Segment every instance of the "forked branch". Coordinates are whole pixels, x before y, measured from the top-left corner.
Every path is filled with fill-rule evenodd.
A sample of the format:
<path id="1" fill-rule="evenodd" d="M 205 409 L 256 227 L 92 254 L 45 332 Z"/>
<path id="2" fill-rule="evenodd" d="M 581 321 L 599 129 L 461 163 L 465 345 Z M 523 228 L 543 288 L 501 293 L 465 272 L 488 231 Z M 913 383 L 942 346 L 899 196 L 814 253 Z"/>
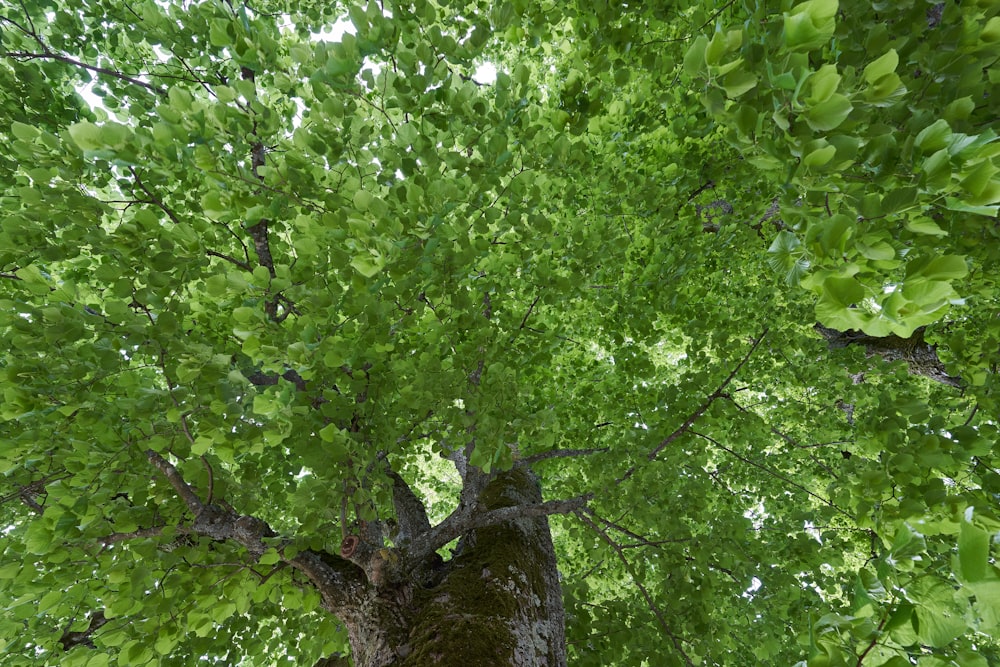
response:
<path id="1" fill-rule="evenodd" d="M 667 623 L 663 612 L 655 602 L 652 596 L 642 582 L 642 578 L 634 575 L 633 568 L 625 554 L 622 546 L 609 536 L 607 532 L 595 523 L 582 511 L 577 511 L 573 513 L 587 526 L 596 532 L 600 538 L 610 546 L 627 571 L 633 575 L 632 579 L 663 631 L 667 636 L 688 667 L 695 667 L 695 664 L 685 651 L 680 637 L 674 633 Z"/>
<path id="2" fill-rule="evenodd" d="M 715 390 L 707 396 L 705 400 L 686 418 L 684 422 L 655 446 L 647 455 L 647 460 L 652 461 L 668 446 L 689 430 L 694 423 L 708 410 L 715 401 L 728 396 L 726 390 L 736 376 L 749 360 L 764 339 L 769 329 L 765 327 L 757 338 L 753 340 L 751 347 L 733 369 Z M 638 464 L 634 464 L 616 481 L 616 485 L 620 484 L 630 478 L 638 469 Z"/>
<path id="3" fill-rule="evenodd" d="M 219 541 L 232 541 L 244 547 L 254 562 L 272 546 L 276 546 L 281 560 L 305 575 L 321 595 L 324 608 L 332 612 L 356 599 L 365 580 L 363 572 L 350 562 L 328 553 L 309 550 L 300 551 L 293 556 L 285 556 L 283 547 L 291 540 L 280 540 L 268 524 L 257 517 L 240 514 L 230 507 L 202 502 L 174 465 L 152 450 L 147 450 L 147 457 L 154 466 L 158 468 L 195 516 L 190 526 L 179 527 L 184 531 Z M 126 534 L 107 538 L 112 542 L 127 539 Z M 145 537 L 147 531 L 140 531 L 133 537 Z"/>

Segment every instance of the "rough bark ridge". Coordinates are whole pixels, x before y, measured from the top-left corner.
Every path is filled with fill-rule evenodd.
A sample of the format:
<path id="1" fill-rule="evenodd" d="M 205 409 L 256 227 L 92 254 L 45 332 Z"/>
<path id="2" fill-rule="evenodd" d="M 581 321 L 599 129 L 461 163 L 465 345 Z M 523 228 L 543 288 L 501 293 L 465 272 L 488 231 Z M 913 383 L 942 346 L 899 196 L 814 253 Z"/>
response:
<path id="1" fill-rule="evenodd" d="M 227 504 L 203 501 L 171 462 L 150 449 L 146 454 L 186 504 L 194 519 L 176 531 L 240 544 L 256 560 L 275 542 L 282 562 L 302 574 L 321 595 L 323 609 L 340 619 L 348 631 L 354 667 L 406 667 L 490 665 L 517 667 L 564 667 L 566 663 L 563 607 L 555 554 L 547 520 L 548 514 L 576 512 L 586 505 L 589 495 L 568 500 L 543 502 L 537 479 L 523 462 L 509 471 L 490 475 L 465 465 L 465 482 L 458 507 L 440 524 L 432 527 L 419 500 L 400 475 L 386 469 L 392 481 L 399 531 L 391 546 L 384 541 L 383 522 L 364 522 L 344 538 L 339 555 L 323 551 L 285 551 L 288 543 L 259 518 L 241 514 Z M 158 533 L 156 529 L 109 536 L 107 543 Z M 457 544 L 447 561 L 436 552 L 457 538 Z"/>
<path id="2" fill-rule="evenodd" d="M 828 341 L 830 349 L 844 348 L 850 345 L 860 345 L 865 347 L 867 357 L 879 356 L 889 362 L 900 360 L 907 362 L 911 374 L 921 375 L 941 383 L 956 387 L 962 387 L 962 379 L 950 375 L 938 357 L 934 346 L 924 340 L 924 326 L 918 329 L 908 338 L 891 335 L 880 337 L 870 336 L 858 331 L 839 331 L 816 324 L 815 329 Z"/>
<path id="3" fill-rule="evenodd" d="M 386 587 L 370 585 L 363 596 L 337 611 L 349 630 L 354 663 L 356 667 L 500 665 L 518 667 L 560 667 L 566 665 L 563 608 L 554 552 L 546 516 L 522 517 L 472 530 L 462 536 L 452 558 L 438 565 L 438 580 L 422 584 L 410 576 Z M 479 500 L 481 511 L 541 503 L 541 493 L 533 476 L 523 467 L 498 476 L 487 486 Z"/>

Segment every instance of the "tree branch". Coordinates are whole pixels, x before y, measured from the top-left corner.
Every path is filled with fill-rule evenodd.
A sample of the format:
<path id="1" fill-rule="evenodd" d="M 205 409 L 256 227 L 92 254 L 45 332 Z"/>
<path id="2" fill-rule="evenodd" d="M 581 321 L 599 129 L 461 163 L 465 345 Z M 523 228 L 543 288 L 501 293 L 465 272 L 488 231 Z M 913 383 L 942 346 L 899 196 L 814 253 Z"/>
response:
<path id="1" fill-rule="evenodd" d="M 827 505 L 843 515 L 855 520 L 854 516 L 839 507 L 829 500 L 811 491 L 774 470 L 768 467 L 753 461 L 737 453 L 709 436 L 695 431 L 691 431 L 692 435 L 703 438 L 711 443 L 718 448 L 728 453 L 746 464 L 763 471 L 781 481 L 802 491 L 812 497 Z"/>
<path id="2" fill-rule="evenodd" d="M 175 467 L 154 451 L 148 449 L 147 457 L 161 471 L 195 515 L 195 519 L 190 526 L 178 527 L 185 532 L 192 533 L 220 541 L 232 541 L 246 548 L 254 562 L 274 543 L 288 545 L 290 540 L 276 540 L 277 534 L 267 523 L 253 516 L 241 515 L 231 508 L 213 504 L 203 504 Z M 309 550 L 301 551 L 290 557 L 285 556 L 283 546 L 277 549 L 281 560 L 305 575 L 320 593 L 325 608 L 333 613 L 359 596 L 366 577 L 361 569 L 344 559 L 326 553 Z M 117 542 L 126 537 L 114 538 Z"/>
<path id="3" fill-rule="evenodd" d="M 687 419 L 676 429 L 651 450 L 647 456 L 647 460 L 652 461 L 658 456 L 660 452 L 682 435 L 701 417 L 715 401 L 726 396 L 726 389 L 762 342 L 768 332 L 768 328 L 765 327 L 753 343 L 748 351 L 723 381 Z M 631 477 L 638 469 L 638 464 L 633 464 L 614 484 L 619 485 Z"/>
<path id="4" fill-rule="evenodd" d="M 44 508 L 35 499 L 35 495 L 30 487 L 24 487 L 19 491 L 19 496 L 24 504 L 36 513 L 40 515 L 44 513 Z"/>
<path id="5" fill-rule="evenodd" d="M 147 457 L 154 466 L 158 468 L 188 507 L 189 509 L 196 517 L 204 511 L 205 507 L 192 489 L 185 481 L 175 466 L 170 463 L 166 460 L 158 453 L 150 449 L 146 453 Z"/>
<path id="6" fill-rule="evenodd" d="M 280 375 L 277 373 L 265 373 L 258 371 L 246 376 L 249 381 L 256 386 L 272 386 L 277 384 L 280 378 L 294 384 L 299 391 L 305 391 L 307 387 L 306 381 L 294 369 L 289 369 Z"/>
<path id="7" fill-rule="evenodd" d="M 478 516 L 474 517 L 468 529 L 482 528 L 497 524 L 522 518 L 549 516 L 557 514 L 568 514 L 581 510 L 593 497 L 594 493 L 588 493 L 569 499 L 548 501 L 536 504 L 510 506 L 490 510 Z"/>
<path id="8" fill-rule="evenodd" d="M 469 531 L 519 519 L 573 513 L 583 508 L 594 495 L 589 493 L 567 500 L 557 500 L 531 504 L 516 505 L 480 512 L 474 507 L 461 505 L 446 518 L 427 532 L 413 540 L 408 555 L 414 565 L 422 562 L 433 552 Z"/>
<path id="9" fill-rule="evenodd" d="M 688 667 L 696 667 L 694 663 L 684 650 L 681 639 L 674 633 L 666 622 L 663 614 L 642 582 L 641 577 L 634 576 L 633 569 L 621 546 L 581 511 L 573 513 L 586 525 L 596 532 L 615 552 L 618 558 L 632 576 L 633 582 L 639 590 L 647 605 L 657 620 L 661 628 L 671 641 L 674 647 L 682 657 Z"/>
<path id="10" fill-rule="evenodd" d="M 563 458 L 570 457 L 585 456 L 597 453 L 604 453 L 609 451 L 609 447 L 601 448 L 579 449 L 558 449 L 540 453 L 525 457 L 522 461 L 529 465 L 537 462 L 554 458 Z"/>
<path id="11" fill-rule="evenodd" d="M 541 294 L 538 294 L 530 305 L 525 314 L 520 324 L 519 329 L 524 329 L 526 325 L 527 321 L 541 297 Z"/>
<path id="12" fill-rule="evenodd" d="M 0 53 L 0 57 L 9 57 L 14 59 L 23 60 L 45 59 L 59 61 L 97 73 L 102 74 L 142 87 L 162 97 L 167 95 L 166 91 L 150 84 L 113 70 L 102 67 L 90 65 L 65 55 L 49 51 L 39 52 L 39 53 L 19 51 L 8 51 Z"/>
<path id="13" fill-rule="evenodd" d="M 90 622 L 86 630 L 75 632 L 70 632 L 68 628 L 58 640 L 65 652 L 76 646 L 82 645 L 92 648 L 95 646 L 91 640 L 91 635 L 103 626 L 108 620 L 105 616 L 103 610 L 98 610 L 93 612 L 90 618 Z"/>
<path id="14" fill-rule="evenodd" d="M 906 362 L 911 374 L 923 376 L 940 383 L 959 388 L 964 384 L 961 378 L 949 375 L 944 365 L 938 357 L 935 347 L 924 340 L 925 327 L 917 328 L 909 338 L 903 338 L 893 334 L 881 337 L 871 336 L 858 331 L 840 331 L 817 324 L 813 327 L 828 343 L 829 349 L 844 348 L 851 345 L 860 345 L 865 348 L 867 357 L 879 356 L 889 362 L 901 360 Z"/>
<path id="15" fill-rule="evenodd" d="M 402 477 L 386 464 L 386 473 L 392 481 L 392 500 L 398 526 L 398 546 L 404 546 L 414 539 L 429 532 L 431 528 L 425 506 Z"/>
<path id="16" fill-rule="evenodd" d="M 113 533 L 100 538 L 99 541 L 103 544 L 107 546 L 120 542 L 147 537 L 156 537 L 162 535 L 163 527 L 159 526 L 154 528 L 140 529 L 135 531 L 120 533 Z M 184 531 L 178 531 L 183 533 Z"/>

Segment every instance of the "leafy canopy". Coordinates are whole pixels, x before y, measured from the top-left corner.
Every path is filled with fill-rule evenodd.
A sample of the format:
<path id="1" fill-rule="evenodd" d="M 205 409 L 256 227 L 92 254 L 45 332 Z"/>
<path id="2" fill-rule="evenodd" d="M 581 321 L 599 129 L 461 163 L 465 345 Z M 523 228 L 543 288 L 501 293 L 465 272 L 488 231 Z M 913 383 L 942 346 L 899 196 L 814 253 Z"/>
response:
<path id="1" fill-rule="evenodd" d="M 0 470 L 3 488 L 0 638 L 8 665 L 304 664 L 347 646 L 338 621 L 319 609 L 319 595 L 281 565 L 277 550 L 254 559 L 237 546 L 187 538 L 185 507 L 144 453 L 168 455 L 191 485 L 266 521 L 298 548 L 337 551 L 344 518 L 371 519 L 391 511 L 390 484 L 371 470 L 383 458 L 416 483 L 438 521 L 455 505 L 458 481 L 440 455 L 476 434 L 473 464 L 491 471 L 531 461 L 550 499 L 596 493 L 588 515 L 553 519 L 565 596 L 572 665 L 750 664 L 984 666 L 1000 660 L 1000 575 L 995 564 L 1000 523 L 997 403 L 1000 155 L 1000 3 L 881 0 L 610 2 L 390 0 L 379 2 L 24 0 L 0 8 L 0 388 Z M 940 383 L 903 351 L 894 363 L 876 344 L 829 346 L 815 325 L 930 350 Z M 496 66 L 494 82 L 472 78 L 483 62 Z M 322 32 L 347 20 L 342 37 Z"/>

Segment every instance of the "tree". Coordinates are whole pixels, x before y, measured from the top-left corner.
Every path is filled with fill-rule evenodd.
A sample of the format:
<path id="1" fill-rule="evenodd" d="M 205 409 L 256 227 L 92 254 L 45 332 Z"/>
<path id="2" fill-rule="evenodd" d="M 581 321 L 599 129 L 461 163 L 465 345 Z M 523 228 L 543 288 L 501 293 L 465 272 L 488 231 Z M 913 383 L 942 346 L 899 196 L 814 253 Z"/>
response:
<path id="1" fill-rule="evenodd" d="M 998 382 L 1000 323 L 997 318 L 1000 3 L 836 0 L 629 3 L 575 2 L 368 2 L 20 0 L 0 8 L 0 268 L 2 539 L 0 635 L 7 665 L 452 665 L 990 665 L 1000 661 Z M 496 67 L 495 80 L 475 76 L 483 62 Z"/>

